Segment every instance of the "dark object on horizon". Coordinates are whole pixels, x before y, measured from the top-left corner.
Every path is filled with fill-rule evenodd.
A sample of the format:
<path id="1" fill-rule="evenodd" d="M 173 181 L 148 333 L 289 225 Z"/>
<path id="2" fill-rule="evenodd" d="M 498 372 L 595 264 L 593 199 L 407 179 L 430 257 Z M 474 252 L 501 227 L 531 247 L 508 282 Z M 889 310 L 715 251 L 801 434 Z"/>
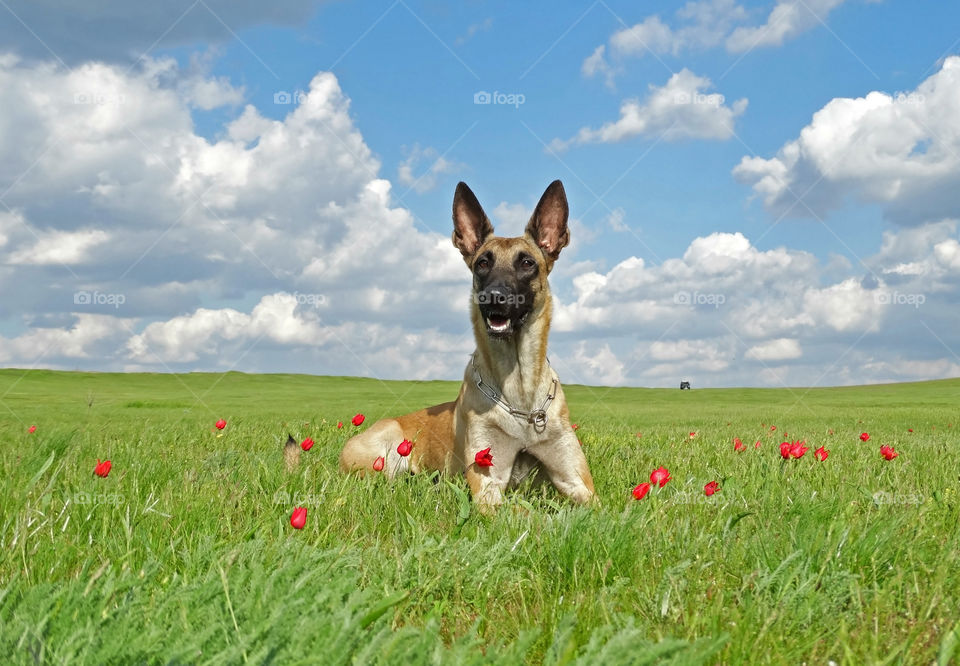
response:
<path id="1" fill-rule="evenodd" d="M 691 385 L 689 381 L 681 381 L 680 384 L 680 389 L 682 390 L 686 389 L 687 390 L 691 390 Z"/>

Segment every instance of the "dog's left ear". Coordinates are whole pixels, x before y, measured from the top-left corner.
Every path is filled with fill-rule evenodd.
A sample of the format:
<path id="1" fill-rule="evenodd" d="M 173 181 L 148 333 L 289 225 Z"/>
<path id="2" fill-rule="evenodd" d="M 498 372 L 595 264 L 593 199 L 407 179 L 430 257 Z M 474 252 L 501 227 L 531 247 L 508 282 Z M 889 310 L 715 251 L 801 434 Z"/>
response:
<path id="1" fill-rule="evenodd" d="M 547 188 L 540 200 L 525 230 L 542 252 L 549 268 L 559 256 L 561 250 L 568 245 L 570 239 L 568 225 L 569 210 L 564 188 L 560 180 L 555 180 Z"/>

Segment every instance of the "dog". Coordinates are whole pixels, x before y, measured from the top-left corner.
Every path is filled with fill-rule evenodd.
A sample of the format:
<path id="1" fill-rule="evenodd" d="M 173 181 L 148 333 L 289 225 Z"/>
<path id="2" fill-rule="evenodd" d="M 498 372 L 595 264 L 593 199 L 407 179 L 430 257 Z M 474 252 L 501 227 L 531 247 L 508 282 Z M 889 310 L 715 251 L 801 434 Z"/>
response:
<path id="1" fill-rule="evenodd" d="M 562 494 L 580 504 L 594 499 L 594 486 L 589 467 L 571 423 L 562 387 L 546 356 L 553 307 L 547 278 L 562 249 L 569 244 L 568 203 L 562 183 L 558 179 L 547 187 L 520 238 L 495 237 L 493 226 L 470 188 L 460 181 L 453 200 L 453 242 L 473 275 L 470 314 L 477 347 L 466 367 L 458 399 L 399 417 L 383 419 L 346 442 L 339 460 L 342 471 L 366 473 L 380 470 L 392 479 L 398 474 L 437 470 L 452 474 L 465 473 L 474 501 L 483 513 L 493 513 L 503 500 L 505 490 L 542 471 Z"/>

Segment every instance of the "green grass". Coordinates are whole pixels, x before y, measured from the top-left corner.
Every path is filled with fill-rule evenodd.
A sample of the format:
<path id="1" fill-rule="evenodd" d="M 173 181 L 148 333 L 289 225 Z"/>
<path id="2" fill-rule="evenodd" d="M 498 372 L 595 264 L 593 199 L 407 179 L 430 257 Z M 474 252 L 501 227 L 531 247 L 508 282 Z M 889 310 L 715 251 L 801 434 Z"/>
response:
<path id="1" fill-rule="evenodd" d="M 0 379 L 0 651 L 13 663 L 584 663 L 949 663 L 960 655 L 960 544 L 956 431 L 960 381 L 812 390 L 659 390 L 564 387 L 595 479 L 600 506 L 573 507 L 549 488 L 516 491 L 493 519 L 473 511 L 464 480 L 420 476 L 397 480 L 343 477 L 335 467 L 356 411 L 374 420 L 454 398 L 458 385 L 301 376 L 96 374 L 3 370 Z M 294 475 L 283 472 L 281 446 L 288 432 L 317 441 Z M 670 470 L 673 481 L 635 502 L 629 491 L 662 464 Z M 777 448 L 785 433 L 812 446 L 803 459 L 782 461 Z M 288 517 L 297 504 L 309 508 L 305 529 L 293 530 Z M 108 479 L 92 475 L 97 458 L 113 460 Z M 901 455 L 889 463 L 879 456 L 879 445 L 892 444 Z M 707 499 L 702 486 L 719 480 L 723 490 Z M 831 450 L 826 463 L 812 457 L 820 444 Z M 737 455 L 731 441 L 737 435 L 749 448 Z M 212 426 L 221 416 L 229 423 L 221 433 Z"/>

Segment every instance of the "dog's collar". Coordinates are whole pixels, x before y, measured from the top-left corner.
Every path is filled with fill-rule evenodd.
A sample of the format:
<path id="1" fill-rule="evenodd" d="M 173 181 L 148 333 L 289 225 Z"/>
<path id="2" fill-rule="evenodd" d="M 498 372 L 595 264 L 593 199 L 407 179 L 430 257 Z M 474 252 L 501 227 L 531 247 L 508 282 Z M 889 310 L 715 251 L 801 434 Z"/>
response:
<path id="1" fill-rule="evenodd" d="M 476 352 L 472 356 L 472 363 L 476 378 L 476 386 L 484 395 L 511 415 L 523 419 L 534 427 L 537 432 L 541 432 L 546 428 L 547 410 L 556 396 L 558 383 L 556 379 L 552 379 L 552 386 L 540 408 L 528 411 L 515 409 L 499 394 L 495 388 L 484 382 L 476 361 Z"/>

